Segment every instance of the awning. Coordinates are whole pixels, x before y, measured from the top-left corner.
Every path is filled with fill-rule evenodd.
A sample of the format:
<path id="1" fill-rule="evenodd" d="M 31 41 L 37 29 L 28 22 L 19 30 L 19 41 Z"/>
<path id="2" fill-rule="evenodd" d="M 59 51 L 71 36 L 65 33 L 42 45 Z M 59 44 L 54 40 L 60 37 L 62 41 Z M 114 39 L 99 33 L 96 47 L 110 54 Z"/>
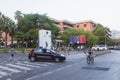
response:
<path id="1" fill-rule="evenodd" d="M 54 40 L 57 42 L 63 42 L 63 40 Z"/>

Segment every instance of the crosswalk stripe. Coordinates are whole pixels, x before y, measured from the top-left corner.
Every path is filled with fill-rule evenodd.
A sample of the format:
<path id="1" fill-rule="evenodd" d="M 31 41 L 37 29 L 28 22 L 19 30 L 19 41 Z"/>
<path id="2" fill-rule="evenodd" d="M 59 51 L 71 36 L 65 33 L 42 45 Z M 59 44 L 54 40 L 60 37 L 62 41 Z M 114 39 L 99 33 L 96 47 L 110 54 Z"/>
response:
<path id="1" fill-rule="evenodd" d="M 41 64 L 41 66 L 49 66 L 46 64 Z"/>
<path id="2" fill-rule="evenodd" d="M 0 78 L 4 77 L 0 75 Z"/>
<path id="3" fill-rule="evenodd" d="M 46 63 L 44 64 L 52 65 L 55 63 Z"/>
<path id="4" fill-rule="evenodd" d="M 24 63 L 32 65 L 35 65 L 40 66 L 42 64 L 32 63 L 25 61 Z"/>
<path id="5" fill-rule="evenodd" d="M 28 64 L 20 63 L 15 63 L 18 65 L 30 67 L 39 68 L 41 66 L 36 66 Z"/>
<path id="6" fill-rule="evenodd" d="M 6 70 L 11 71 L 16 73 L 21 72 L 21 71 L 14 69 L 9 68 L 4 66 L 0 66 L 0 68 Z"/>
<path id="7" fill-rule="evenodd" d="M 36 63 L 24 62 L 24 63 L 32 65 L 40 66 L 44 66 L 44 67 L 49 65 L 50 64 L 42 63 L 40 64 Z"/>
<path id="8" fill-rule="evenodd" d="M 9 75 L 8 74 L 7 72 L 0 71 L 0 75 L 5 76 Z"/>
<path id="9" fill-rule="evenodd" d="M 14 67 L 21 69 L 27 70 L 31 70 L 31 68 L 29 68 L 17 65 L 9 64 L 5 64 L 9 66 Z"/>

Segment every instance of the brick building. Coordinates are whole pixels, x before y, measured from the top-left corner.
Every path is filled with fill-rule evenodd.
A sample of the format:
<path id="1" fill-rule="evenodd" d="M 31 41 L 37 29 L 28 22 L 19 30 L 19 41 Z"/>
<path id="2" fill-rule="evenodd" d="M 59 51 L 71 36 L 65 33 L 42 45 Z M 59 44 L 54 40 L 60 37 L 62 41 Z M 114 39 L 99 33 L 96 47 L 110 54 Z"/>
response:
<path id="1" fill-rule="evenodd" d="M 73 24 L 73 28 L 77 29 L 81 29 L 86 31 L 90 31 L 90 32 L 94 30 L 95 26 L 95 23 L 93 21 L 87 20 L 89 21 L 76 22 Z"/>
<path id="2" fill-rule="evenodd" d="M 95 23 L 94 22 L 90 20 L 79 22 L 71 22 L 67 20 L 61 20 L 51 19 L 55 24 L 59 26 L 61 34 L 62 33 L 63 33 L 65 29 L 69 28 L 82 29 L 83 30 L 92 32 L 93 31 L 95 27 Z"/>
<path id="3" fill-rule="evenodd" d="M 7 37 L 7 41 L 6 41 L 5 36 L 6 35 L 5 32 L 1 31 L 0 32 L 0 41 L 2 41 L 5 45 L 5 42 L 7 42 L 7 45 L 10 45 L 11 43 L 11 38 L 8 33 Z M 0 47 L 1 47 L 1 46 L 0 45 Z"/>

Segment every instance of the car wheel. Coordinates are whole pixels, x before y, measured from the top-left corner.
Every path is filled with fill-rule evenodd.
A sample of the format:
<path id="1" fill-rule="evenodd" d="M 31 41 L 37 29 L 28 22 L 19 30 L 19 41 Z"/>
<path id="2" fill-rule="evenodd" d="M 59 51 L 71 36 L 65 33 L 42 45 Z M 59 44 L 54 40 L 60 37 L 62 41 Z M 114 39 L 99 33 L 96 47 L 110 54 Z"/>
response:
<path id="1" fill-rule="evenodd" d="M 31 57 L 30 60 L 32 62 L 36 61 L 35 60 L 35 57 Z"/>
<path id="2" fill-rule="evenodd" d="M 55 62 L 59 62 L 61 60 L 57 57 L 54 58 Z"/>

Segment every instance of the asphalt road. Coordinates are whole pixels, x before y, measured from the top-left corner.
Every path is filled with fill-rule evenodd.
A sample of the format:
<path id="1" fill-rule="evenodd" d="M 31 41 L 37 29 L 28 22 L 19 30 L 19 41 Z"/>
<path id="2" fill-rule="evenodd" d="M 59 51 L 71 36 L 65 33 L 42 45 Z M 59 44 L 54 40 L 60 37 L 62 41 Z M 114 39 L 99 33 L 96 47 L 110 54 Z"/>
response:
<path id="1" fill-rule="evenodd" d="M 78 57 L 78 55 L 73 58 L 69 56 L 67 56 L 67 60 L 66 61 L 62 63 L 48 62 L 30 62 L 27 60 L 27 56 L 26 54 L 22 54 L 16 55 L 16 60 L 12 61 L 13 62 L 7 61 L 6 62 L 6 58 L 10 58 L 6 55 L 9 55 L 7 54 L 0 55 L 0 60 L 4 60 L 2 61 L 0 61 L 0 80 L 120 80 L 120 51 L 112 51 L 111 53 L 102 55 L 95 57 L 95 62 L 92 64 L 87 64 L 86 61 L 86 57 Z M 3 57 L 4 56 L 6 57 Z"/>

